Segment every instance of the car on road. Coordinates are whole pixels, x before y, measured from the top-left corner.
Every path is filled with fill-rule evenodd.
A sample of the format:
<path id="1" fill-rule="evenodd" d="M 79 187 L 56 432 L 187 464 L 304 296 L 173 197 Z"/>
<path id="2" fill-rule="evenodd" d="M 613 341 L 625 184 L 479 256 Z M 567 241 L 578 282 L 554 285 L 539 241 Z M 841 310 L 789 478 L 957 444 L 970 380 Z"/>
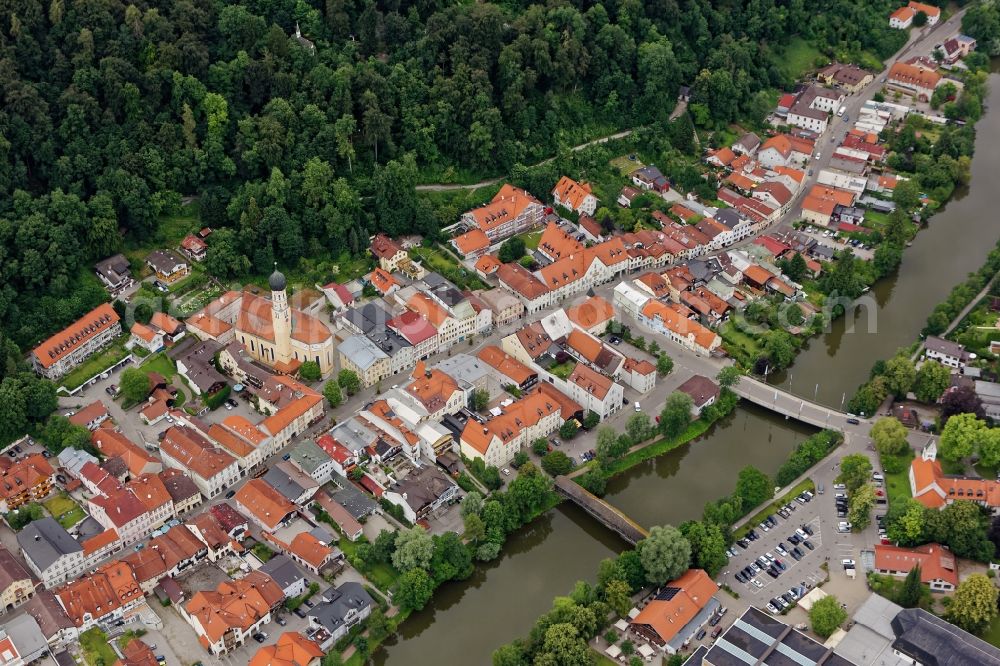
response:
<path id="1" fill-rule="evenodd" d="M 105 388 L 105 392 L 109 395 L 113 397 L 117 395 L 118 391 L 118 387 L 113 384 Z"/>
<path id="2" fill-rule="evenodd" d="M 288 461 L 290 459 L 291 455 L 290 453 L 287 453 L 282 456 L 282 460 L 284 461 Z"/>
<path id="3" fill-rule="evenodd" d="M 258 632 L 252 636 L 254 640 L 258 642 L 258 643 L 262 643 L 266 640 L 267 636 L 262 632 Z"/>
<path id="4" fill-rule="evenodd" d="M 641 406 L 639 402 L 637 400 L 634 404 L 634 408 L 635 412 L 641 412 Z"/>
<path id="5" fill-rule="evenodd" d="M 872 475 L 872 480 L 875 481 L 880 482 L 884 481 L 884 477 L 881 473 L 877 472 L 873 472 Z"/>
<path id="6" fill-rule="evenodd" d="M 848 418 L 846 423 L 853 425 L 859 425 L 860 423 L 859 419 L 855 418 Z"/>
<path id="7" fill-rule="evenodd" d="M 823 484 L 817 484 L 816 488 L 818 494 L 824 494 L 825 489 Z"/>
<path id="8" fill-rule="evenodd" d="M 842 562 L 842 566 L 846 569 L 851 568 L 855 568 L 856 562 L 852 559 L 843 559 Z"/>
<path id="9" fill-rule="evenodd" d="M 280 626 L 286 626 L 287 624 L 287 619 L 286 621 L 283 617 L 279 617 L 276 619 L 276 623 Z"/>

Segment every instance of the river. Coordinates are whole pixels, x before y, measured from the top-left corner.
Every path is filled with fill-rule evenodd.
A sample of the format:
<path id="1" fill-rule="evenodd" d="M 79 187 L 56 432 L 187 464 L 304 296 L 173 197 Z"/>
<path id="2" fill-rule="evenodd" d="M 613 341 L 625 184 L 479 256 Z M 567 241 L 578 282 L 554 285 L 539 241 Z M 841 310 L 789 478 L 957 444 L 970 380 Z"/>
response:
<path id="1" fill-rule="evenodd" d="M 375 664 L 488 664 L 493 649 L 527 633 L 538 616 L 550 609 L 553 597 L 568 593 L 576 580 L 593 580 L 598 562 L 623 550 L 625 544 L 573 505 L 565 503 L 510 537 L 499 560 L 477 570 L 471 579 L 439 588 L 428 608 L 411 616 L 374 657 Z M 787 421 L 751 404 L 737 410 L 701 438 L 622 474 L 610 482 L 606 498 L 643 525 L 674 524 L 699 517 L 704 504 L 732 491 L 740 468 L 751 463 L 772 475 L 796 445 L 815 430 L 794 421 Z"/>
<path id="2" fill-rule="evenodd" d="M 873 363 L 914 341 L 930 312 L 965 275 L 979 267 L 998 238 L 993 215 L 992 185 L 1000 168 L 1000 152 L 989 145 L 1000 135 L 1000 75 L 992 74 L 987 111 L 979 123 L 970 186 L 959 193 L 918 234 L 897 275 L 875 284 L 871 308 L 835 322 L 828 333 L 811 341 L 788 372 L 772 377 L 780 386 L 836 407 L 866 379 Z M 426 609 L 413 615 L 373 656 L 374 663 L 413 666 L 436 664 L 489 664 L 493 649 L 527 633 L 537 617 L 548 610 L 554 597 L 568 593 L 576 579 L 593 580 L 599 560 L 621 551 L 625 544 L 573 506 L 564 504 L 510 537 L 499 560 L 477 570 L 470 580 L 443 586 Z M 771 475 L 811 429 L 775 416 L 758 407 L 741 404 L 738 410 L 702 438 L 623 474 L 609 483 L 607 498 L 643 525 L 672 524 L 699 517 L 704 504 L 732 491 L 739 469 L 751 463 Z"/>
<path id="3" fill-rule="evenodd" d="M 897 349 L 913 344 L 934 307 L 946 298 L 951 289 L 980 267 L 998 239 L 992 188 L 1000 171 L 1000 151 L 994 146 L 1000 131 L 1000 59 L 995 59 L 984 117 L 976 124 L 977 134 L 970 186 L 955 191 L 955 195 L 919 232 L 905 254 L 898 274 L 878 282 L 863 299 L 872 306 L 855 310 L 853 315 L 835 320 L 826 335 L 812 339 L 786 372 L 772 376 L 772 382 L 809 399 L 816 395 L 819 402 L 839 408 L 845 396 L 848 401 L 858 386 L 868 379 L 870 369 L 876 360 L 891 357 Z"/>

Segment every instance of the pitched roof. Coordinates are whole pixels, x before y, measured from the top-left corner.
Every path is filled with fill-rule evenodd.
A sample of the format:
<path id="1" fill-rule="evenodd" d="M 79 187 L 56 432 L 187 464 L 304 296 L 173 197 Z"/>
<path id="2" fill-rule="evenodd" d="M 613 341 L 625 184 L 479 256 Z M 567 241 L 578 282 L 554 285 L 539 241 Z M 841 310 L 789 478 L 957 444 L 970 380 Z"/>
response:
<path id="1" fill-rule="evenodd" d="M 533 204 L 539 206 L 543 205 L 536 198 L 526 191 L 505 183 L 491 202 L 483 206 L 470 210 L 465 214 L 472 218 L 482 231 L 486 232 L 520 216 L 526 208 Z"/>
<path id="2" fill-rule="evenodd" d="M 553 222 L 549 222 L 539 239 L 538 250 L 548 256 L 554 261 L 583 250 L 584 245 L 559 225 Z"/>
<path id="3" fill-rule="evenodd" d="M 270 300 L 244 291 L 242 295 L 241 307 L 237 320 L 237 328 L 262 338 L 273 341 L 274 337 L 272 318 L 272 305 Z M 307 344 L 318 344 L 332 338 L 332 334 L 327 326 L 319 319 L 295 309 L 290 309 L 291 317 L 291 338 Z"/>
<path id="4" fill-rule="evenodd" d="M 651 299 L 642 307 L 642 315 L 651 319 L 660 319 L 664 327 L 684 337 L 693 336 L 695 343 L 705 349 L 710 349 L 716 344 L 718 335 L 698 322 L 690 320 L 684 316 L 675 308 Z"/>
<path id="5" fill-rule="evenodd" d="M 487 254 L 479 258 L 475 264 L 475 269 L 480 272 L 486 275 L 489 275 L 496 272 L 503 265 L 497 257 Z"/>
<path id="6" fill-rule="evenodd" d="M 91 422 L 101 417 L 109 414 L 107 408 L 101 400 L 96 400 L 91 403 L 68 418 L 71 424 L 85 427 Z"/>
<path id="7" fill-rule="evenodd" d="M 709 378 L 701 375 L 695 374 L 679 386 L 676 390 L 687 394 L 691 397 L 695 406 L 699 408 L 705 405 L 709 399 L 719 396 L 719 387 Z"/>
<path id="8" fill-rule="evenodd" d="M 95 447 L 100 453 L 109 458 L 116 457 L 122 458 L 132 475 L 138 475 L 146 471 L 148 465 L 160 465 L 160 460 L 147 451 L 130 440 L 122 432 L 105 428 L 100 428 L 91 435 L 91 440 Z"/>
<path id="9" fill-rule="evenodd" d="M 449 399 L 458 390 L 458 385 L 452 377 L 439 370 L 426 371 L 424 362 L 419 361 L 411 374 L 413 380 L 404 389 L 414 397 L 431 413 L 436 412 L 444 407 Z"/>
<path id="10" fill-rule="evenodd" d="M 559 403 L 541 391 L 535 390 L 527 395 L 502 409 L 502 413 L 483 424 L 473 420 L 468 421 L 461 436 L 462 441 L 476 449 L 481 455 L 486 455 L 490 444 L 496 439 L 505 443 L 518 436 L 524 429 L 535 425 L 543 418 L 562 411 Z"/>
<path id="11" fill-rule="evenodd" d="M 571 383 L 575 384 L 585 391 L 593 395 L 599 399 L 604 400 L 614 383 L 611 379 L 593 370 L 582 363 L 578 363 L 569 377 L 567 381 Z"/>
<path id="12" fill-rule="evenodd" d="M 18 582 L 26 580 L 30 581 L 32 577 L 30 573 L 20 560 L 13 555 L 7 548 L 0 546 L 0 592 L 6 591 L 12 585 Z"/>
<path id="13" fill-rule="evenodd" d="M 401 245 L 383 233 L 378 233 L 373 239 L 371 245 L 371 250 L 372 254 L 379 258 L 391 259 L 402 250 Z"/>
<path id="14" fill-rule="evenodd" d="M 235 463 L 235 458 L 207 440 L 202 434 L 187 426 L 174 425 L 165 432 L 160 442 L 160 450 L 203 479 L 210 479 Z"/>
<path id="15" fill-rule="evenodd" d="M 48 368 L 100 333 L 118 323 L 121 319 L 110 304 L 104 303 L 95 308 L 66 328 L 50 337 L 35 348 L 32 353 L 43 368 Z"/>
<path id="16" fill-rule="evenodd" d="M 291 513 L 296 512 L 296 506 L 280 493 L 262 479 L 257 478 L 249 481 L 241 487 L 234 497 L 237 502 L 269 530 L 274 530 L 283 519 Z"/>
<path id="17" fill-rule="evenodd" d="M 511 262 L 503 265 L 497 272 L 497 279 L 509 289 L 530 301 L 548 293 L 549 288 L 533 274 L 519 264 Z"/>
<path id="18" fill-rule="evenodd" d="M 610 302 L 599 296 L 594 295 L 579 303 L 565 308 L 566 315 L 574 324 L 584 329 L 589 329 L 600 324 L 613 320 L 614 316 L 614 309 Z"/>
<path id="19" fill-rule="evenodd" d="M 689 569 L 679 578 L 666 584 L 636 617 L 632 620 L 632 624 L 646 625 L 653 629 L 663 641 L 668 642 L 696 616 L 700 610 L 706 606 L 719 588 L 703 569 Z"/>
<path id="20" fill-rule="evenodd" d="M 148 343 L 152 343 L 159 333 L 153 329 L 138 322 L 137 322 L 130 328 L 130 334 L 141 339 Z"/>
<path id="21" fill-rule="evenodd" d="M 67 615 L 77 627 L 82 627 L 85 622 L 84 616 L 88 614 L 94 619 L 103 617 L 124 606 L 143 598 L 143 593 L 130 566 L 122 560 L 115 560 L 101 566 L 92 574 L 88 574 L 57 589 L 55 593 L 66 611 Z"/>
<path id="22" fill-rule="evenodd" d="M 562 176 L 556 185 L 552 192 L 553 196 L 571 209 L 575 210 L 579 208 L 588 196 L 593 196 L 591 186 L 587 182 L 580 183 L 566 176 Z"/>
<path id="23" fill-rule="evenodd" d="M 325 655 L 317 643 L 303 636 L 299 631 L 289 631 L 282 634 L 275 644 L 261 647 L 249 661 L 249 666 L 308 666 L 316 660 L 321 658 Z"/>
<path id="24" fill-rule="evenodd" d="M 410 310 L 416 313 L 436 329 L 442 325 L 447 320 L 450 315 L 444 308 L 428 295 L 421 291 L 416 291 L 406 303 L 406 307 Z"/>
<path id="25" fill-rule="evenodd" d="M 519 385 L 525 382 L 533 376 L 537 376 L 536 372 L 513 357 L 503 351 L 498 347 L 491 345 L 484 348 L 477 354 L 478 358 L 504 376 L 511 379 L 515 384 Z"/>
<path id="26" fill-rule="evenodd" d="M 155 327 L 168 335 L 174 334 L 182 325 L 180 321 L 165 313 L 161 312 L 155 312 L 150 321 L 151 326 Z"/>
<path id="27" fill-rule="evenodd" d="M 482 229 L 475 228 L 454 238 L 453 242 L 457 248 L 463 255 L 467 255 L 487 249 L 491 243 L 489 239 Z"/>
<path id="28" fill-rule="evenodd" d="M 283 592 L 274 580 L 259 571 L 253 571 L 241 580 L 225 581 L 219 584 L 215 591 L 197 591 L 185 607 L 188 614 L 197 618 L 210 643 L 217 643 L 226 632 L 236 627 L 244 632 L 269 613 L 272 608 L 284 598 Z"/>
<path id="29" fill-rule="evenodd" d="M 955 586 L 959 583 L 956 558 L 953 553 L 939 544 L 931 543 L 912 548 L 907 548 L 890 545 L 875 544 L 875 569 L 907 572 L 917 565 L 921 566 L 921 582 L 928 583 L 935 580 L 943 580 Z"/>
<path id="30" fill-rule="evenodd" d="M 936 71 L 916 65 L 902 62 L 896 62 L 891 67 L 888 74 L 888 80 L 895 81 L 907 85 L 930 89 L 935 89 L 942 77 Z"/>
<path id="31" fill-rule="evenodd" d="M 42 483 L 47 479 L 53 476 L 54 471 L 48 460 L 40 454 L 35 453 L 15 462 L 0 474 L 0 498 L 9 499 L 21 494 L 25 489 L 31 488 Z"/>

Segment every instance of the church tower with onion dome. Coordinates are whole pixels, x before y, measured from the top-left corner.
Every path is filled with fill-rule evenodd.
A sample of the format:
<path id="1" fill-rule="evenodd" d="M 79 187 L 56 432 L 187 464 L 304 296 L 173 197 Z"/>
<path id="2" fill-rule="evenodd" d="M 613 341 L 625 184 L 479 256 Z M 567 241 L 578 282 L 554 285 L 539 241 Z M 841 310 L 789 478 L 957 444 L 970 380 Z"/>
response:
<path id="1" fill-rule="evenodd" d="M 292 323 L 291 311 L 288 304 L 286 289 L 287 284 L 285 276 L 276 268 L 269 278 L 269 285 L 271 292 L 271 315 L 275 349 L 275 362 L 285 364 L 291 363 L 292 358 L 292 347 L 291 343 Z"/>

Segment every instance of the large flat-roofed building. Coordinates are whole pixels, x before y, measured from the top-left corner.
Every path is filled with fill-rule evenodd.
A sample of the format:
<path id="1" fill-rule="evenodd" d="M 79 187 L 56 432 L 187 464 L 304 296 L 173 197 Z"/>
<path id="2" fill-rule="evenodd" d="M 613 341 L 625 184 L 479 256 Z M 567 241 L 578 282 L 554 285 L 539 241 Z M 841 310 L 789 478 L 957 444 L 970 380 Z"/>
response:
<path id="1" fill-rule="evenodd" d="M 31 358 L 35 371 L 48 379 L 56 380 L 68 373 L 93 354 L 121 335 L 122 331 L 119 316 L 110 304 L 105 303 L 92 310 L 69 326 L 44 341 L 32 351 Z"/>

